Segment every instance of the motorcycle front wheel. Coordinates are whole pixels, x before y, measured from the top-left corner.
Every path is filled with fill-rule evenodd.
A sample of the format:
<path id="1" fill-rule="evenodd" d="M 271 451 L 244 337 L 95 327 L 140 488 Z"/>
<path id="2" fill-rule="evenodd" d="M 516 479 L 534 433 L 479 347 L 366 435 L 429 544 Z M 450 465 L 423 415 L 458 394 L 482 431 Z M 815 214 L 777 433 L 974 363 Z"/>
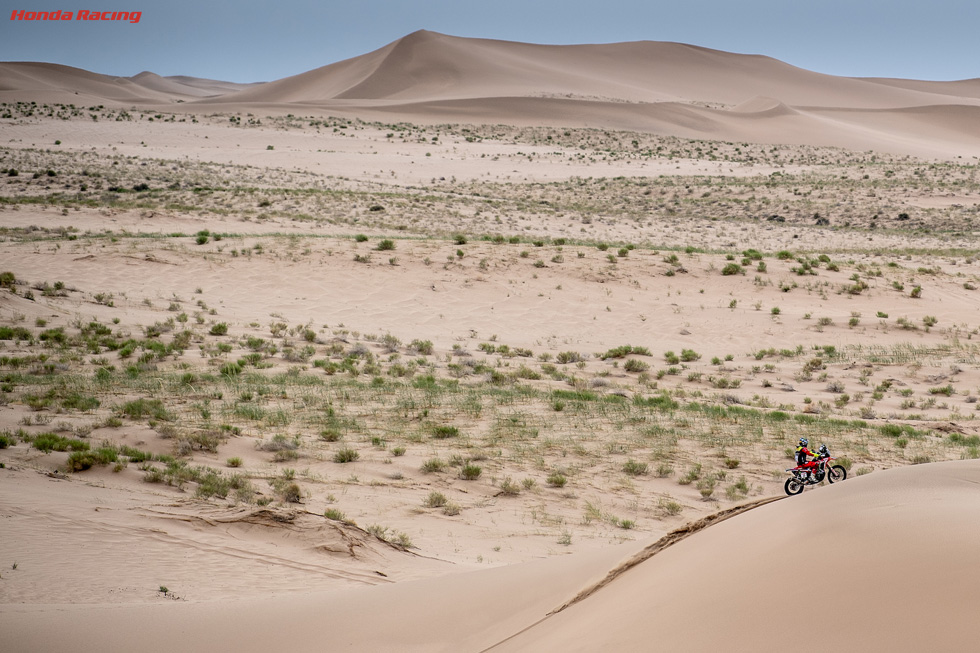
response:
<path id="1" fill-rule="evenodd" d="M 784 487 L 787 495 L 791 496 L 799 494 L 804 490 L 804 483 L 795 477 L 793 477 L 787 480 Z"/>
<path id="2" fill-rule="evenodd" d="M 845 480 L 847 474 L 846 470 L 843 466 L 839 465 L 835 465 L 829 469 L 827 475 L 828 481 L 832 483 Z"/>

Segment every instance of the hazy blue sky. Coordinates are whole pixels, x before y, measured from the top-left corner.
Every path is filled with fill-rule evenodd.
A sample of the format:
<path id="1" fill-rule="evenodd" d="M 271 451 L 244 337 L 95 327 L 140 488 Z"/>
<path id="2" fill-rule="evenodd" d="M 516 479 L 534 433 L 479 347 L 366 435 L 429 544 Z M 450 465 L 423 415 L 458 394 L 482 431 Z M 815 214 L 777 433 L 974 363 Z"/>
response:
<path id="1" fill-rule="evenodd" d="M 45 61 L 70 65 L 105 74 L 128 76 L 147 70 L 163 75 L 180 74 L 240 82 L 278 79 L 368 52 L 421 28 L 452 35 L 552 44 L 599 43 L 641 40 L 675 41 L 735 52 L 767 55 L 800 67 L 828 74 L 946 80 L 980 77 L 980 0 L 670 0 L 426 0 L 283 0 L 271 3 L 247 0 L 0 0 L 0 61 Z M 12 10 L 34 11 L 118 10 L 143 12 L 140 24 L 79 22 L 37 23 L 10 21 Z"/>

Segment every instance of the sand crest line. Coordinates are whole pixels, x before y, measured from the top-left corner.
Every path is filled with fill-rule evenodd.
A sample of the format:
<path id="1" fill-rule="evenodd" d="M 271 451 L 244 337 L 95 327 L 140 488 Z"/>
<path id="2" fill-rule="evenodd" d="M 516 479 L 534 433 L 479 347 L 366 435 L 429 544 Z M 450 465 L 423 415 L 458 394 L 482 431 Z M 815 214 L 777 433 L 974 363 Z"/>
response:
<path id="1" fill-rule="evenodd" d="M 571 599 L 533 623 L 481 652 L 485 653 L 531 629 L 564 610 L 594 594 L 634 567 L 688 537 L 716 524 L 748 511 L 788 497 L 776 495 L 736 506 L 717 512 L 683 526 L 670 532 L 634 555 L 608 572 L 604 578 L 583 590 Z"/>

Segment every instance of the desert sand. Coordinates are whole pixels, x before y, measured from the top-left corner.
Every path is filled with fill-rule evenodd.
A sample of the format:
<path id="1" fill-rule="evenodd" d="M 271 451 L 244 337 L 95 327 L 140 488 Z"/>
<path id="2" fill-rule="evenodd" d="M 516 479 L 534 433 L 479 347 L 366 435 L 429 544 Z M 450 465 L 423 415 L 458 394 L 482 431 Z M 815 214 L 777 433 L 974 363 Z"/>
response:
<path id="1" fill-rule="evenodd" d="M 831 78 L 774 60 L 670 43 L 540 46 L 417 32 L 374 52 L 282 80 L 246 85 L 152 73 L 116 78 L 53 64 L 0 62 L 0 622 L 6 650 L 356 650 L 360 651 L 777 650 L 806 637 L 841 650 L 972 650 L 980 445 L 978 353 L 980 82 Z M 799 437 L 827 445 L 849 477 L 787 498 L 782 487 Z"/>

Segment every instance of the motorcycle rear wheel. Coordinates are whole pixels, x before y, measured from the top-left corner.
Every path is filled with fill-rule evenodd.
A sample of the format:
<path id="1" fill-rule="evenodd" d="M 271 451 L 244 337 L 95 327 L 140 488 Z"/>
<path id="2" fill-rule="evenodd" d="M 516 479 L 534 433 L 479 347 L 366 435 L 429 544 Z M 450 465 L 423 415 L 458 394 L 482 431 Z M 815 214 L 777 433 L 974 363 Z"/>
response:
<path id="1" fill-rule="evenodd" d="M 784 486 L 785 492 L 790 496 L 800 494 L 804 488 L 804 483 L 795 477 L 788 478 Z"/>
<path id="2" fill-rule="evenodd" d="M 827 477 L 828 481 L 832 483 L 845 480 L 847 473 L 845 468 L 840 465 L 835 465 L 828 470 Z"/>

